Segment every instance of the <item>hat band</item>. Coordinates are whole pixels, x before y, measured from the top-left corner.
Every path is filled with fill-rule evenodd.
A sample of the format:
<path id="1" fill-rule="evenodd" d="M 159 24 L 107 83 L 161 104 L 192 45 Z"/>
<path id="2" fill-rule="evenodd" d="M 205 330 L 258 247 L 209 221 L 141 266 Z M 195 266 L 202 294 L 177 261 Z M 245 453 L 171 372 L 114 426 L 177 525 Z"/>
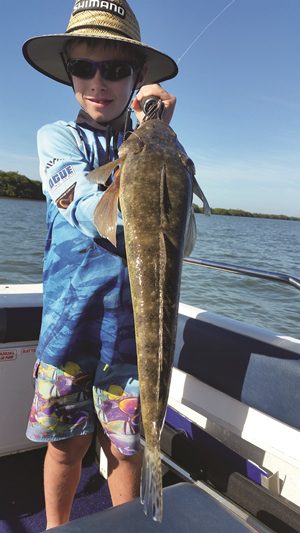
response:
<path id="1" fill-rule="evenodd" d="M 74 28 L 66 30 L 66 34 L 74 33 L 81 30 L 87 29 L 100 31 L 101 32 L 105 31 L 107 35 L 114 36 L 112 35 L 116 34 L 116 36 L 121 36 L 126 38 L 130 40 L 134 40 L 132 38 L 125 33 L 118 30 L 114 28 L 107 28 L 106 26 L 92 25 L 84 25 L 80 26 L 77 26 Z M 90 37 L 88 36 L 92 37 L 93 36 L 87 35 L 85 36 Z M 83 36 L 81 35 L 83 34 L 79 35 L 77 36 Z"/>

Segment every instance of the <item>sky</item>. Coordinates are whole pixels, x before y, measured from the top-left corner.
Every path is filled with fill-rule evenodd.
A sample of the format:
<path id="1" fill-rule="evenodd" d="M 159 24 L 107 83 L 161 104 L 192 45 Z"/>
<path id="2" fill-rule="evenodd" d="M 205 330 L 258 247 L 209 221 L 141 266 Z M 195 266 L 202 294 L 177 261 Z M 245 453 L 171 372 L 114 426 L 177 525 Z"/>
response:
<path id="1" fill-rule="evenodd" d="M 177 77 L 164 83 L 164 87 L 178 98 L 171 125 L 196 166 L 196 176 L 212 207 L 240 209 L 256 212 L 300 216 L 300 75 L 299 60 L 300 38 L 300 0 L 177 0 L 130 0 L 130 4 L 140 22 L 143 42 L 163 51 L 178 61 L 179 73 Z M 65 32 L 75 0 L 18 0 L 2 2 L 0 42 L 1 75 L 0 94 L 2 127 L 0 133 L 0 170 L 17 171 L 32 179 L 39 179 L 38 161 L 36 150 L 36 132 L 43 124 L 59 120 L 70 120 L 76 117 L 78 108 L 71 89 L 40 74 L 26 63 L 21 50 L 23 42 L 31 36 Z"/>

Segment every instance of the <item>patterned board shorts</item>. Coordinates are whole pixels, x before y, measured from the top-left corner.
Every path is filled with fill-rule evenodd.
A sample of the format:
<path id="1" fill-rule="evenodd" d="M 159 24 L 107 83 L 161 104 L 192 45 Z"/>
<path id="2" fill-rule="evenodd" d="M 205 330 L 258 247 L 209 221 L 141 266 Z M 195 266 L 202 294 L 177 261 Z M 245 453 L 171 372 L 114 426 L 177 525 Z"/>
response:
<path id="1" fill-rule="evenodd" d="M 99 363 L 94 376 L 85 374 L 76 362 L 69 362 L 59 368 L 38 360 L 34 368 L 35 386 L 35 393 L 26 434 L 29 439 L 37 442 L 62 440 L 70 437 L 89 434 L 94 432 L 98 418 L 106 434 L 121 453 L 125 455 L 133 455 L 140 449 L 140 406 L 137 368 L 134 364 L 118 363 L 109 364 Z"/>

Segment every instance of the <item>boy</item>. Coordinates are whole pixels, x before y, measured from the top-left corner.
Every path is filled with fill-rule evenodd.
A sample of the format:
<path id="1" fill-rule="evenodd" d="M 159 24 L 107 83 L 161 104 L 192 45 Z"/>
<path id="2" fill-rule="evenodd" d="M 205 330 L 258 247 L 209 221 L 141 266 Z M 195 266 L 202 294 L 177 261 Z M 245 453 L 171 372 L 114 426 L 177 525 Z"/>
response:
<path id="1" fill-rule="evenodd" d="M 47 522 L 47 530 L 68 521 L 81 470 L 81 463 L 97 427 L 99 439 L 108 459 L 108 479 L 113 505 L 123 503 L 139 496 L 141 453 L 139 446 L 139 399 L 133 318 L 121 216 L 119 215 L 116 248 L 99 235 L 93 222 L 93 212 L 103 192 L 85 178 L 91 170 L 118 156 L 118 148 L 130 123 L 128 109 L 136 88 L 140 89 L 132 104 L 138 120 L 142 121 L 143 115 L 140 103 L 143 98 L 153 95 L 161 98 L 165 107 L 163 119 L 169 123 L 175 106 L 175 99 L 156 83 L 177 75 L 177 66 L 171 58 L 141 42 L 138 23 L 126 0 L 107 2 L 91 0 L 76 0 L 66 34 L 31 38 L 23 46 L 24 57 L 33 67 L 55 80 L 72 86 L 81 110 L 75 122 L 60 121 L 43 127 L 38 133 L 38 148 L 43 189 L 47 200 L 47 216 L 48 232 L 45 251 L 43 278 L 44 287 L 43 318 L 35 368 L 36 388 L 27 431 L 28 438 L 40 442 L 48 442 L 44 471 L 44 482 Z"/>

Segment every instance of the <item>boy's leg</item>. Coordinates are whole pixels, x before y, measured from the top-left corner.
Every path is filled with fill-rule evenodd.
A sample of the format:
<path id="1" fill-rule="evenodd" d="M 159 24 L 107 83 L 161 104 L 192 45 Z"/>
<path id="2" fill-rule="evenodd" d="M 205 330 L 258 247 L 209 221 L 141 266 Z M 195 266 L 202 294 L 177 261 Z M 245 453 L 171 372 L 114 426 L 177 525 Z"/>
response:
<path id="1" fill-rule="evenodd" d="M 138 374 L 137 365 L 122 362 L 111 365 L 100 363 L 97 370 L 93 390 L 95 408 L 100 424 L 99 440 L 108 461 L 108 482 L 113 505 L 117 505 L 130 501 L 139 496 L 142 459 L 142 454 L 140 448 L 140 407 Z"/>
<path id="2" fill-rule="evenodd" d="M 108 481 L 112 502 L 114 506 L 131 501 L 140 495 L 140 483 L 142 460 L 142 450 L 130 456 L 122 454 L 105 434 L 101 431 L 99 435 L 99 440 L 107 458 L 108 464 Z"/>
<path id="3" fill-rule="evenodd" d="M 89 434 L 49 443 L 45 459 L 44 468 L 44 488 L 47 523 L 47 529 L 53 528 L 69 521 L 72 504 L 80 478 L 82 460 L 89 447 L 92 440 L 92 434 Z"/>

